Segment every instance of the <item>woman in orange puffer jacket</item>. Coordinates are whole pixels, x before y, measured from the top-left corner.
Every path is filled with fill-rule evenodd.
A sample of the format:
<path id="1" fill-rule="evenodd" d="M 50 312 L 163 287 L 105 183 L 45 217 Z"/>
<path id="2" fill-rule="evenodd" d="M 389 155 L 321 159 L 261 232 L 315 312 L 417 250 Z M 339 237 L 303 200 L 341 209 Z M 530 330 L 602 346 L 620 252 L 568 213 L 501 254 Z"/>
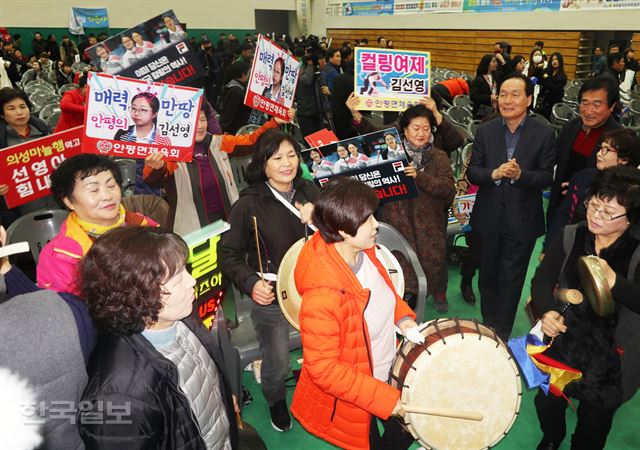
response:
<path id="1" fill-rule="evenodd" d="M 391 416 L 403 416 L 399 391 L 387 384 L 388 374 L 395 355 L 395 323 L 412 342 L 423 341 L 411 309 L 396 293 L 386 270 L 376 257 L 375 246 L 378 225 L 373 215 L 378 203 L 375 191 L 362 183 L 349 179 L 340 179 L 327 184 L 321 191 L 315 204 L 313 221 L 319 230 L 303 247 L 294 273 L 297 288 L 303 298 L 300 317 L 304 362 L 301 375 L 294 394 L 291 412 L 308 431 L 335 445 L 349 449 L 383 449 L 393 442 L 393 448 L 408 448 L 413 440 Z M 378 432 L 376 417 L 381 418 L 386 432 L 381 438 Z"/>

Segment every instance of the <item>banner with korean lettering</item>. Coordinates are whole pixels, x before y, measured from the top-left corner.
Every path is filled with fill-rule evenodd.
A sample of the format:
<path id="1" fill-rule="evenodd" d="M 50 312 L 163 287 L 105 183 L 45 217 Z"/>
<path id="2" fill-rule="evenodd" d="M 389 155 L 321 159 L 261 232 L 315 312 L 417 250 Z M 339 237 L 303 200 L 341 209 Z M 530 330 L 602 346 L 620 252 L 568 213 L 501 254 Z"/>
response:
<path id="1" fill-rule="evenodd" d="M 412 14 L 429 13 L 459 13 L 463 11 L 463 0 L 432 0 L 428 1 L 422 0 L 395 0 L 393 14 L 396 15 Z"/>
<path id="2" fill-rule="evenodd" d="M 178 161 L 191 161 L 203 91 L 199 89 L 148 82 L 118 77 L 101 73 L 89 72 L 87 99 L 85 107 L 86 117 L 82 152 L 143 159 L 151 154 L 161 152 L 167 160 Z"/>
<path id="3" fill-rule="evenodd" d="M 196 281 L 194 292 L 195 299 L 194 308 L 198 311 L 198 316 L 208 328 L 211 328 L 217 309 L 224 298 L 225 288 L 218 258 L 218 244 L 222 234 L 230 229 L 229 223 L 219 220 L 183 237 L 188 247 L 187 269 Z"/>
<path id="4" fill-rule="evenodd" d="M 292 108 L 298 77 L 300 62 L 269 40 L 261 35 L 258 40 L 251 72 L 245 97 L 244 104 L 252 108 L 282 119 L 288 119 L 288 111 Z"/>
<path id="5" fill-rule="evenodd" d="M 546 10 L 551 11 L 558 11 L 560 7 L 560 0 L 464 0 L 463 8 L 464 12 L 526 12 Z"/>
<path id="6" fill-rule="evenodd" d="M 476 199 L 476 194 L 470 194 L 466 195 L 455 197 L 454 201 L 458 211 L 458 213 L 465 215 L 468 220 L 473 209 L 474 204 Z"/>
<path id="7" fill-rule="evenodd" d="M 149 81 L 178 85 L 191 85 L 197 80 L 201 78 L 204 71 L 197 56 L 188 43 L 188 35 L 182 27 L 174 13 L 170 10 L 130 29 L 124 31 L 86 50 L 86 53 L 95 66 L 105 73 Z"/>
<path id="8" fill-rule="evenodd" d="M 390 128 L 303 151 L 302 156 L 316 182 L 320 187 L 336 176 L 348 176 L 366 183 L 375 189 L 381 204 L 403 199 L 412 198 L 418 195 L 416 184 L 413 178 L 405 175 L 404 169 L 407 164 L 407 157 L 397 130 Z"/>
<path id="9" fill-rule="evenodd" d="M 355 67 L 354 90 L 359 100 L 359 110 L 403 111 L 408 107 L 417 103 L 422 97 L 430 95 L 430 52 L 424 52 L 386 49 L 362 48 L 358 46 L 355 50 Z"/>
<path id="10" fill-rule="evenodd" d="M 377 0 L 375 1 L 362 1 L 344 2 L 342 5 L 342 16 L 366 16 L 389 15 L 393 14 L 394 10 L 394 0 Z"/>
<path id="11" fill-rule="evenodd" d="M 622 9 L 640 9 L 640 0 L 562 0 L 560 6 L 560 11 L 596 10 L 613 9 L 613 8 Z"/>
<path id="12" fill-rule="evenodd" d="M 12 208 L 46 196 L 50 194 L 50 175 L 64 160 L 80 153 L 83 128 L 80 126 L 14 146 L 6 148 L 0 151 L 0 184 L 5 184 L 9 186 L 9 190 L 4 197 L 8 208 Z"/>
<path id="13" fill-rule="evenodd" d="M 76 23 L 84 29 L 98 29 L 109 28 L 109 21 L 107 8 L 89 8 L 71 7 L 71 13 Z"/>

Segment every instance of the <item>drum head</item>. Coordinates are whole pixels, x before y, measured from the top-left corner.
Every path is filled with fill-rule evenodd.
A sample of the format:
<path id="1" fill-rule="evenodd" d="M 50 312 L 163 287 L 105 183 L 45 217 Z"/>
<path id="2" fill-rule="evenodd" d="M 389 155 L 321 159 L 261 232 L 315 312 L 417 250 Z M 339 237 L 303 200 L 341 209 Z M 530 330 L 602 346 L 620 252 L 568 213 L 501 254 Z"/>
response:
<path id="1" fill-rule="evenodd" d="M 302 298 L 295 285 L 294 272 L 298 257 L 305 242 L 303 238 L 292 245 L 283 257 L 278 269 L 276 286 L 278 303 L 285 317 L 296 330 L 300 331 L 299 318 L 299 314 L 302 302 Z M 376 255 L 388 272 L 394 287 L 399 296 L 402 297 L 404 293 L 404 280 L 402 268 L 397 260 L 387 248 L 381 245 L 376 245 Z"/>
<path id="2" fill-rule="evenodd" d="M 591 256 L 581 256 L 578 260 L 578 271 L 582 287 L 587 298 L 595 313 L 600 317 L 607 317 L 614 313 L 614 306 L 611 292 L 603 270 L 597 257 Z"/>
<path id="3" fill-rule="evenodd" d="M 404 420 L 408 429 L 426 449 L 483 449 L 493 447 L 504 437 L 516 419 L 521 399 L 521 385 L 519 371 L 502 342 L 495 339 L 492 331 L 472 321 L 446 319 L 437 323 L 439 331 L 435 330 L 432 322 L 423 329 L 428 350 L 423 351 L 412 363 L 412 370 L 407 371 L 401 398 L 405 404 L 463 410 L 476 411 L 483 413 L 483 421 L 476 421 L 412 413 L 407 413 Z"/>
<path id="4" fill-rule="evenodd" d="M 305 243 L 305 239 L 301 239 L 290 247 L 284 256 L 279 266 L 276 285 L 278 303 L 286 319 L 296 330 L 300 331 L 299 318 L 299 314 L 301 306 L 302 298 L 296 288 L 294 277 L 294 270 L 300 253 Z"/>

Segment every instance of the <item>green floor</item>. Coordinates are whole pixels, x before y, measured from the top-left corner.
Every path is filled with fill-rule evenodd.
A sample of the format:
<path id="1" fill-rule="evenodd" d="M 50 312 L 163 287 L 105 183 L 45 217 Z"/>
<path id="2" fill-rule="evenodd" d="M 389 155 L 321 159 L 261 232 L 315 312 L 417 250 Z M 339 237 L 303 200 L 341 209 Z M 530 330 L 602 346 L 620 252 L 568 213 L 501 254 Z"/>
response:
<path id="1" fill-rule="evenodd" d="M 271 427 L 268 409 L 261 392 L 260 387 L 255 381 L 251 372 L 245 372 L 244 379 L 245 386 L 252 394 L 254 401 L 243 409 L 242 418 L 256 428 L 270 450 L 289 450 L 294 449 L 317 450 L 333 448 L 333 446 L 311 435 L 294 419 L 292 429 L 284 433 L 277 432 Z M 528 391 L 524 392 L 519 416 L 509 433 L 495 448 L 502 450 L 517 450 L 534 449 L 541 437 L 533 403 L 534 391 Z M 616 414 L 612 430 L 608 439 L 606 450 L 625 450 L 640 449 L 640 425 L 637 421 L 640 417 L 640 395 L 636 397 L 621 407 Z M 429 320 L 439 317 L 480 318 L 479 304 L 473 307 L 464 302 L 459 292 L 459 268 L 451 266 L 449 272 L 449 282 L 448 297 L 450 308 L 448 314 L 438 314 L 428 302 L 424 319 Z M 529 323 L 523 310 L 519 309 L 512 336 L 518 336 L 526 334 L 530 328 Z M 528 297 L 530 287 L 529 283 L 535 270 L 540 249 L 540 241 L 533 255 L 522 296 L 523 301 Z M 575 422 L 575 413 L 569 408 L 567 414 L 568 434 L 571 435 Z M 301 350 L 291 353 L 292 365 L 294 369 L 299 367 L 296 361 L 302 356 Z M 570 448 L 569 435 L 560 449 L 566 450 Z M 290 403 L 294 388 L 288 388 L 288 402 Z M 480 298 L 476 286 L 476 297 Z M 418 448 L 417 443 L 411 448 Z"/>

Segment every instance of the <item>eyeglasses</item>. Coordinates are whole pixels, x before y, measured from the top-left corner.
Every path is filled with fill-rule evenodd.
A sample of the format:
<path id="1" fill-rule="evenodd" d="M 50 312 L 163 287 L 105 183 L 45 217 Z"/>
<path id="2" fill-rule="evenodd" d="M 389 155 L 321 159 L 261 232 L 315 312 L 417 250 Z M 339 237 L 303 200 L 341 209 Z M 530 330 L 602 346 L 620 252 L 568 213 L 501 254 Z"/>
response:
<path id="1" fill-rule="evenodd" d="M 611 214 L 602 209 L 597 208 L 592 202 L 591 200 L 584 201 L 584 205 L 587 211 L 587 213 L 591 213 L 593 215 L 597 214 L 603 219 L 607 221 L 612 221 L 627 215 L 627 213 L 622 214 L 615 216 Z"/>
<path id="2" fill-rule="evenodd" d="M 152 111 L 149 109 L 131 107 L 130 109 L 131 113 L 138 114 L 143 114 L 141 115 L 147 114 Z"/>
<path id="3" fill-rule="evenodd" d="M 600 149 L 600 153 L 604 156 L 608 154 L 610 152 L 618 153 L 618 150 L 604 142 L 601 145 Z"/>

